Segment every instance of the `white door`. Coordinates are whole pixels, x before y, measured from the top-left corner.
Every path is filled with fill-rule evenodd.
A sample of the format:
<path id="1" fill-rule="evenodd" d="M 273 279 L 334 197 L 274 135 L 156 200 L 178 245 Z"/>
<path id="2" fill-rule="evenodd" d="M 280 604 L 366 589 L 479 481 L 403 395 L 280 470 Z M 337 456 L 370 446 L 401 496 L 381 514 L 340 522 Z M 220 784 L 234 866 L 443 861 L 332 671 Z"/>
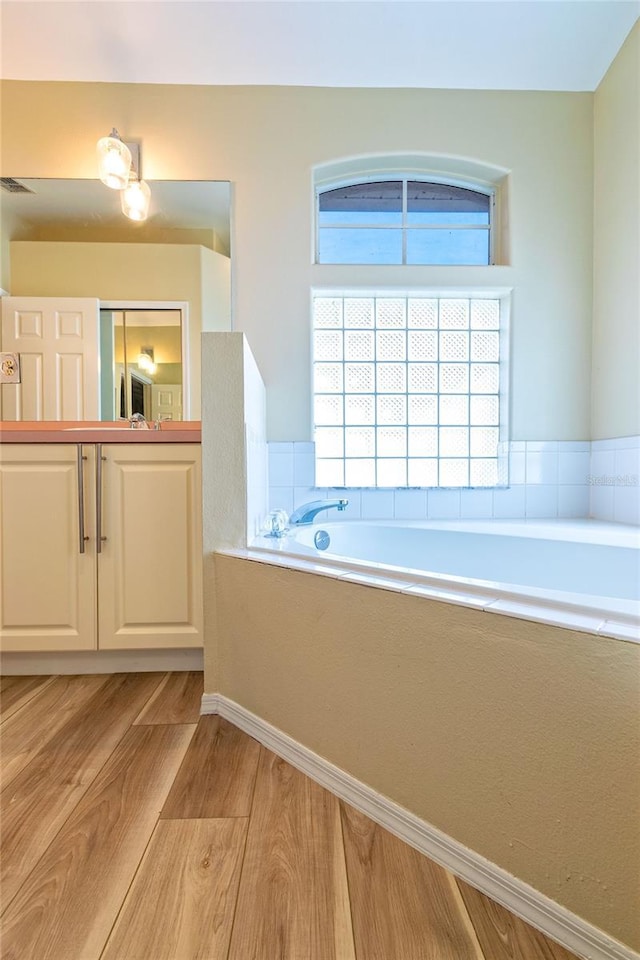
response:
<path id="1" fill-rule="evenodd" d="M 4 297 L 2 301 L 2 351 L 20 354 L 21 384 L 2 384 L 2 410 L 4 420 L 96 420 L 100 419 L 98 345 L 99 323 L 99 299 L 89 298 Z"/>
<path id="2" fill-rule="evenodd" d="M 182 413 L 182 384 L 170 384 L 162 385 L 152 384 L 152 393 L 151 418 L 152 420 L 160 419 L 182 421 Z"/>

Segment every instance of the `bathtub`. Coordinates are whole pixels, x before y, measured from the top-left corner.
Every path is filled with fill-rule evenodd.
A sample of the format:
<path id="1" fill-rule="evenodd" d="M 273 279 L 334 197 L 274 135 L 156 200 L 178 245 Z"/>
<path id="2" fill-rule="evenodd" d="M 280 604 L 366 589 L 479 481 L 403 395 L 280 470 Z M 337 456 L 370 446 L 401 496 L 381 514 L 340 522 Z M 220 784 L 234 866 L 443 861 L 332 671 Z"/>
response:
<path id="1" fill-rule="evenodd" d="M 248 558 L 367 584 L 373 587 L 410 593 L 508 615 L 632 641 L 640 642 L 640 528 L 590 520 L 560 521 L 485 521 L 434 521 L 412 522 L 370 521 L 318 522 L 292 529 L 284 539 L 258 537 L 247 551 L 229 551 Z"/>

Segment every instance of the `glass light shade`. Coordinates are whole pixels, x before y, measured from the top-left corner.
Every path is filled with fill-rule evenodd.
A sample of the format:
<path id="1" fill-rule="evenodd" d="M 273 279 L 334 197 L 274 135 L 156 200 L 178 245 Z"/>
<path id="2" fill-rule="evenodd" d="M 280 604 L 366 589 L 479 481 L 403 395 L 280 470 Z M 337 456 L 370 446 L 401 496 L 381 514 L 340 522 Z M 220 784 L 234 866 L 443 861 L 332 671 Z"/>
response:
<path id="1" fill-rule="evenodd" d="M 150 201 L 150 189 L 148 185 L 145 181 L 133 180 L 128 185 L 121 193 L 121 205 L 123 213 L 130 219 L 137 221 L 143 221 L 147 218 Z"/>
<path id="2" fill-rule="evenodd" d="M 97 144 L 98 169 L 100 180 L 108 187 L 118 190 L 123 190 L 127 185 L 132 164 L 132 155 L 126 144 L 115 135 L 115 129 L 111 135 L 100 139 Z"/>

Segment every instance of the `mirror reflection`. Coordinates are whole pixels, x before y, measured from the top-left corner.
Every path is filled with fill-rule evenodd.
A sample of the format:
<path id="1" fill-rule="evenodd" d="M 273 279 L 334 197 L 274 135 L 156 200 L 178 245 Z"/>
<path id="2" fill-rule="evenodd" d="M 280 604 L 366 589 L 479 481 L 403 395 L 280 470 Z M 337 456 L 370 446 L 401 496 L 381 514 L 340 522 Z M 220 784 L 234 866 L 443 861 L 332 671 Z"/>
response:
<path id="1" fill-rule="evenodd" d="M 100 307 L 99 372 L 85 371 L 96 379 L 101 419 L 110 420 L 140 412 L 147 419 L 200 419 L 200 334 L 202 330 L 230 330 L 230 184 L 226 182 L 151 181 L 151 210 L 145 223 L 135 223 L 122 215 L 119 196 L 96 180 L 15 179 L 17 192 L 1 192 L 0 221 L 4 258 L 8 258 L 11 297 L 96 297 Z"/>
<path id="2" fill-rule="evenodd" d="M 105 346 L 101 351 L 103 359 L 111 346 L 113 359 L 107 363 L 107 373 L 102 382 L 102 420 L 128 419 L 135 413 L 143 415 L 146 420 L 182 420 L 182 387 L 181 310 L 164 309 L 155 311 L 145 310 L 101 311 L 101 326 L 106 325 Z"/>

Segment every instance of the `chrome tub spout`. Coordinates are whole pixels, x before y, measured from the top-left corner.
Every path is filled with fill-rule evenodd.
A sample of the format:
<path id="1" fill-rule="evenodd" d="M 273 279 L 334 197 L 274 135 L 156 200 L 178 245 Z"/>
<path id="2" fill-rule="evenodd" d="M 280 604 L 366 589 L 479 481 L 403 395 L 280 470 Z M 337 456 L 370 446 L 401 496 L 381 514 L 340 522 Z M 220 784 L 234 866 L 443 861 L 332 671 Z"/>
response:
<path id="1" fill-rule="evenodd" d="M 327 509 L 336 508 L 340 511 L 344 511 L 349 501 L 346 499 L 328 499 L 313 501 L 302 505 L 295 510 L 291 515 L 289 519 L 290 526 L 294 526 L 306 524 L 311 524 L 317 514 Z"/>

